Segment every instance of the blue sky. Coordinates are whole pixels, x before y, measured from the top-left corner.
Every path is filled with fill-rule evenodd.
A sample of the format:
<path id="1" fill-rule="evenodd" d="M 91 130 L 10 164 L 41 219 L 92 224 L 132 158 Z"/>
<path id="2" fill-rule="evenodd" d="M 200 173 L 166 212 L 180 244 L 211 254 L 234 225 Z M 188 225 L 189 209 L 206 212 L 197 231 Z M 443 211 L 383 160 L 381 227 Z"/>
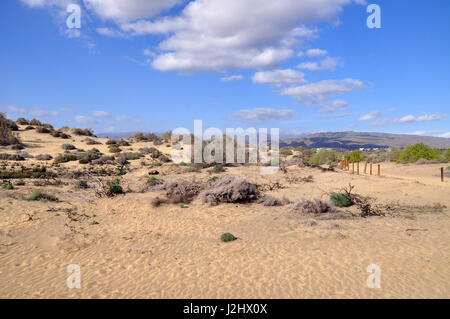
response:
<path id="1" fill-rule="evenodd" d="M 283 0 L 275 3 L 259 0 L 195 0 L 191 1 L 175 0 L 11 0 L 0 2 L 0 110 L 11 118 L 34 117 L 57 126 L 89 127 L 98 132 L 163 131 L 180 127 L 192 128 L 194 119 L 203 120 L 203 127 L 278 127 L 283 134 L 296 134 L 321 131 L 369 131 L 418 134 L 450 137 L 450 66 L 448 33 L 450 29 L 450 2 L 446 0 L 426 1 L 376 1 L 381 9 L 381 29 L 369 29 L 366 24 L 368 4 L 360 0 Z M 72 2 L 81 7 L 81 28 L 69 30 L 66 25 L 67 7 Z"/>

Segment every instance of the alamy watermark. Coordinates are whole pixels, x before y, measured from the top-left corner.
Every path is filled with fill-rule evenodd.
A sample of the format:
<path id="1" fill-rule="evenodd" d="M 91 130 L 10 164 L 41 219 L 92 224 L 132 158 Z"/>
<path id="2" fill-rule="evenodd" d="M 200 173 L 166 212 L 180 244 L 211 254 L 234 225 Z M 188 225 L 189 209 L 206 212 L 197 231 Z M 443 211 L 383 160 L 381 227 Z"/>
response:
<path id="1" fill-rule="evenodd" d="M 69 30 L 70 29 L 80 29 L 81 27 L 81 8 L 79 5 L 75 4 L 69 4 L 66 9 L 67 13 L 70 13 L 66 20 L 66 24 Z"/>
<path id="2" fill-rule="evenodd" d="M 381 268 L 376 264 L 371 264 L 367 267 L 366 272 L 371 273 L 368 277 L 366 281 L 366 284 L 368 288 L 372 289 L 377 288 L 381 288 Z"/>
<path id="3" fill-rule="evenodd" d="M 67 279 L 66 282 L 68 288 L 71 289 L 75 289 L 73 288 L 80 289 L 81 287 L 81 269 L 79 265 L 74 264 L 70 264 L 71 265 L 68 265 L 66 271 L 70 274 Z"/>
<path id="4" fill-rule="evenodd" d="M 371 4 L 367 6 L 367 13 L 371 13 L 367 19 L 366 23 L 368 28 L 373 29 L 373 28 L 377 28 L 377 29 L 381 28 L 381 9 L 379 5 L 375 4 Z"/>
<path id="5" fill-rule="evenodd" d="M 270 129 L 270 136 L 267 128 L 249 128 L 245 129 L 239 128 L 227 128 L 225 134 L 218 128 L 207 128 L 203 133 L 203 125 L 201 120 L 195 120 L 193 135 L 187 128 L 177 128 L 172 131 L 172 139 L 178 142 L 172 149 L 172 159 L 174 163 L 206 163 L 210 164 L 215 163 L 243 163 L 255 164 L 260 163 L 264 165 L 260 169 L 261 174 L 272 174 L 278 172 L 279 162 L 279 128 L 274 128 Z"/>

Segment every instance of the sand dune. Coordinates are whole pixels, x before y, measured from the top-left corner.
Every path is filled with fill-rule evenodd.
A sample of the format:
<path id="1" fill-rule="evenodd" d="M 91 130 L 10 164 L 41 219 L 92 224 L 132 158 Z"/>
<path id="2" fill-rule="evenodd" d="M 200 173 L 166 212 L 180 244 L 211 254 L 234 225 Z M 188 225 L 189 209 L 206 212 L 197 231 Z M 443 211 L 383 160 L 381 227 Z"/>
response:
<path id="1" fill-rule="evenodd" d="M 278 197 L 284 195 L 292 201 L 302 198 L 327 198 L 328 194 L 352 183 L 359 194 L 375 197 L 379 203 L 396 202 L 417 207 L 396 216 L 325 220 L 297 215 L 291 212 L 292 206 L 266 207 L 259 204 L 224 204 L 212 206 L 195 201 L 184 208 L 174 205 L 151 206 L 151 201 L 162 192 L 129 193 L 111 198 L 97 198 L 92 189 L 82 190 L 75 187 L 77 179 L 62 179 L 65 185 L 36 187 L 30 182 L 13 190 L 0 190 L 0 298 L 291 298 L 448 298 L 450 294 L 450 189 L 449 181 L 440 182 L 438 165 L 399 165 L 382 163 L 382 176 L 354 175 L 345 171 L 325 172 L 311 168 L 290 166 L 286 175 L 281 171 L 273 175 L 260 176 L 258 166 L 232 167 L 217 175 L 241 176 L 254 183 L 280 182 L 285 188 L 266 193 Z M 95 147 L 107 154 L 107 145 L 87 146 L 80 137 L 64 140 L 31 131 L 21 131 L 20 136 L 28 147 L 24 150 L 33 155 L 62 153 L 61 144 L 70 143 L 85 150 Z M 169 163 L 157 168 L 162 179 L 172 177 L 205 181 L 211 176 L 205 169 L 198 173 L 186 173 L 186 168 Z M 137 160 L 132 162 L 132 171 L 123 177 L 123 183 L 135 191 L 145 184 L 149 169 Z M 74 263 L 81 267 L 81 289 L 68 289 L 66 267 Z M 378 264 L 381 270 L 381 289 L 369 289 L 366 284 L 368 274 L 366 269 L 369 264 Z M 59 197 L 60 202 L 31 202 L 26 199 L 35 188 Z M 232 232 L 239 240 L 223 244 L 218 237 L 225 232 Z M 313 183 L 289 183 L 287 179 L 305 177 L 313 175 Z M 143 142 L 122 148 L 136 150 L 153 144 Z M 60 166 L 81 169 L 82 165 L 71 161 Z M 437 203 L 447 206 L 440 212 L 429 208 Z M 157 147 L 164 153 L 169 153 L 169 148 L 163 145 Z M 26 165 L 39 162 L 29 158 Z M 4 148 L 2 152 L 15 153 Z"/>

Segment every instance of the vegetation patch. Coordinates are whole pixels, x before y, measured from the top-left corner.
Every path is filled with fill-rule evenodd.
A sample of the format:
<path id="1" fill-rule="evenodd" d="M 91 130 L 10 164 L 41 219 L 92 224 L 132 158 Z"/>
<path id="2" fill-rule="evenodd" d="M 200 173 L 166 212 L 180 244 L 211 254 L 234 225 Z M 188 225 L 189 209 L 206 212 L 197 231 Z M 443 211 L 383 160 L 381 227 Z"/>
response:
<path id="1" fill-rule="evenodd" d="M 348 207 L 353 205 L 353 203 L 351 199 L 347 194 L 339 193 L 334 193 L 330 195 L 330 201 L 337 207 Z"/>
<path id="2" fill-rule="evenodd" d="M 220 240 L 223 242 L 229 242 L 233 241 L 237 239 L 233 234 L 229 233 L 225 233 L 220 236 Z"/>

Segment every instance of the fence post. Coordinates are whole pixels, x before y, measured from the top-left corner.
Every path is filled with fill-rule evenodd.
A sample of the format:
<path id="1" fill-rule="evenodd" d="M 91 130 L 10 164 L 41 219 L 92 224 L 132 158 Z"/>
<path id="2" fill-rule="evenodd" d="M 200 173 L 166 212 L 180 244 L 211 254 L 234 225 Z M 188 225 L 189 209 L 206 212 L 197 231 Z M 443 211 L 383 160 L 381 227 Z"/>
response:
<path id="1" fill-rule="evenodd" d="M 368 173 L 367 172 L 367 166 L 368 162 L 365 162 L 364 170 L 364 174 Z"/>
<path id="2" fill-rule="evenodd" d="M 372 176 L 372 163 L 370 163 L 370 176 Z"/>
<path id="3" fill-rule="evenodd" d="M 441 167 L 441 182 L 444 182 L 444 169 L 445 168 Z"/>
<path id="4" fill-rule="evenodd" d="M 352 162 L 352 173 L 356 172 L 355 171 L 354 162 Z"/>
<path id="5" fill-rule="evenodd" d="M 378 164 L 378 176 L 382 175 L 381 174 L 381 166 L 382 165 Z"/>
<path id="6" fill-rule="evenodd" d="M 359 175 L 359 162 L 357 162 L 357 175 Z"/>

